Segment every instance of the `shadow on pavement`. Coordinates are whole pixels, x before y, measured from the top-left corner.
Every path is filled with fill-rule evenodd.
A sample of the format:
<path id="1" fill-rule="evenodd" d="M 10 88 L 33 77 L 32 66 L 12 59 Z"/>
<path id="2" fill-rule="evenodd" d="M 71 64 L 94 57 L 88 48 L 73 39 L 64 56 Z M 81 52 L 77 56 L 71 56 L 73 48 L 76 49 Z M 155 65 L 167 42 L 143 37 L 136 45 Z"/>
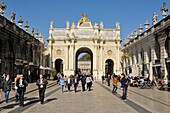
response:
<path id="1" fill-rule="evenodd" d="M 15 107 L 13 106 L 19 105 L 19 103 L 15 103 L 13 104 L 9 104 L 5 106 L 2 107 L 2 109 L 11 109 Z"/>
<path id="2" fill-rule="evenodd" d="M 57 98 L 52 98 L 48 99 L 44 102 L 47 103 L 48 103 L 52 101 L 57 100 Z"/>

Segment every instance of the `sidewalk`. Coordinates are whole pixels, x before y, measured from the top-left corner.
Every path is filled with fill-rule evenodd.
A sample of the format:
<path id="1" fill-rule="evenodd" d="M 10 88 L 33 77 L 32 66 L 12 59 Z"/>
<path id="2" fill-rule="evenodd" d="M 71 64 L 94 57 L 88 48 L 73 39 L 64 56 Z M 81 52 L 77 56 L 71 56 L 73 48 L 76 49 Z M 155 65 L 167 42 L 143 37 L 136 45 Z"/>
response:
<path id="1" fill-rule="evenodd" d="M 144 108 L 146 108 L 146 109 L 155 113 L 157 112 L 160 113 L 168 113 L 170 110 L 170 92 L 166 91 L 157 90 L 156 88 L 152 89 L 141 89 L 137 87 L 130 87 L 129 85 L 128 89 L 127 98 L 131 101 L 139 105 Z M 102 84 L 101 82 L 99 83 L 105 87 L 109 88 L 110 90 L 111 91 L 113 87 L 112 83 L 112 81 L 110 86 L 107 86 L 107 84 Z M 118 92 L 118 95 L 122 95 L 122 90 L 120 88 L 120 84 L 119 84 L 117 92 Z"/>

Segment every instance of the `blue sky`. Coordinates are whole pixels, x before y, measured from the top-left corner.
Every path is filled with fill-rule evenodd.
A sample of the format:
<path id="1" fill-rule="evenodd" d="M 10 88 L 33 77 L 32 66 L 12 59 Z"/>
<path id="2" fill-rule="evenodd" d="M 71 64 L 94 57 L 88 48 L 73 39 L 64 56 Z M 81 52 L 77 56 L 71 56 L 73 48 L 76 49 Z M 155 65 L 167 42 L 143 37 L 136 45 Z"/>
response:
<path id="1" fill-rule="evenodd" d="M 22 16 L 24 21 L 26 22 L 28 20 L 30 27 L 37 28 L 45 38 L 45 39 L 48 38 L 49 24 L 51 19 L 52 20 L 54 21 L 54 27 L 59 28 L 66 27 L 65 23 L 68 19 L 71 22 L 77 22 L 81 18 L 81 14 L 86 13 L 84 14 L 88 14 L 88 18 L 93 22 L 91 23 L 103 21 L 105 29 L 106 28 L 115 28 L 115 25 L 116 21 L 119 21 L 121 26 L 121 38 L 123 39 L 135 29 L 138 29 L 139 25 L 145 23 L 146 19 L 148 19 L 151 25 L 153 12 L 157 12 L 158 16 L 158 20 L 159 22 L 162 18 L 162 14 L 159 9 L 163 6 L 163 2 L 166 2 L 169 9 L 170 10 L 170 0 L 4 0 L 6 5 L 7 5 L 7 9 L 4 15 L 5 17 L 9 19 L 10 17 L 10 12 L 15 11 L 16 13 L 16 20 L 15 20 L 18 26 L 17 20 L 18 21 L 19 20 L 19 16 Z M 166 14 L 170 14 L 170 11 Z"/>

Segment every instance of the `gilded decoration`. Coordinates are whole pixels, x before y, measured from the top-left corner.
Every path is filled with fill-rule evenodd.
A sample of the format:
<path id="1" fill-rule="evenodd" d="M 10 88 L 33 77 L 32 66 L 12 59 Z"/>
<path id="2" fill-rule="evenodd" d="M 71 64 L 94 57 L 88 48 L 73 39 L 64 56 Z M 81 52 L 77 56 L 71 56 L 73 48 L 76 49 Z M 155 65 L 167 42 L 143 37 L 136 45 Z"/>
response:
<path id="1" fill-rule="evenodd" d="M 87 14 L 82 14 L 82 17 L 78 22 L 80 26 L 83 22 L 89 22 L 91 21 L 87 18 Z"/>

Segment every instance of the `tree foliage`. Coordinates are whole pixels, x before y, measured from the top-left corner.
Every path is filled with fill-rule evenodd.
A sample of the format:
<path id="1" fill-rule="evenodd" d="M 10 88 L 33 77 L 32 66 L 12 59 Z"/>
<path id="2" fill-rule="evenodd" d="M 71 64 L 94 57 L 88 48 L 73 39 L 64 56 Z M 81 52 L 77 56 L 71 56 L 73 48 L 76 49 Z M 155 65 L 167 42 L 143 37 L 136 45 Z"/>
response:
<path id="1" fill-rule="evenodd" d="M 91 56 L 87 53 L 83 55 L 79 58 L 79 61 L 87 61 L 91 60 Z"/>

